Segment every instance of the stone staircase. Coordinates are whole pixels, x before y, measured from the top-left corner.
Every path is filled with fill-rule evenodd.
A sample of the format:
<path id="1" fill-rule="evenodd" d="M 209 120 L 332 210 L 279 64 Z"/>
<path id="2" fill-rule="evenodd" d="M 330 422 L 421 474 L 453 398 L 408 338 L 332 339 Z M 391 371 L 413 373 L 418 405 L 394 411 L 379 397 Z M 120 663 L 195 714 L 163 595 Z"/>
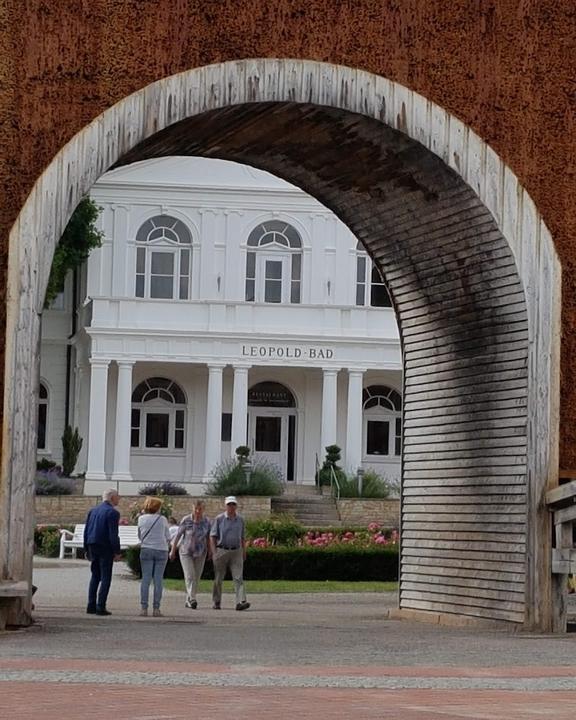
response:
<path id="1" fill-rule="evenodd" d="M 335 501 L 331 496 L 316 495 L 315 488 L 305 489 L 301 487 L 295 492 L 290 492 L 280 497 L 272 498 L 271 509 L 273 513 L 289 514 L 293 516 L 306 527 L 317 527 L 340 526 L 341 522 Z"/>

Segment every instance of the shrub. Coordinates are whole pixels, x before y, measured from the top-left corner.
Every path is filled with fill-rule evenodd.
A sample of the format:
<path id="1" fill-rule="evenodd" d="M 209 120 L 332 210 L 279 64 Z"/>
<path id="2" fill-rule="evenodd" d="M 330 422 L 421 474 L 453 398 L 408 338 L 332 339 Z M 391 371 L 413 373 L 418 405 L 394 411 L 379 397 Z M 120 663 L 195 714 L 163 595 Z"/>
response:
<path id="1" fill-rule="evenodd" d="M 35 494 L 41 496 L 68 495 L 72 494 L 74 490 L 74 481 L 69 478 L 61 477 L 59 467 L 48 471 L 42 471 L 37 473 L 35 479 Z"/>
<path id="2" fill-rule="evenodd" d="M 216 466 L 212 472 L 213 480 L 206 487 L 206 494 L 212 496 L 242 495 L 259 496 L 276 496 L 283 493 L 283 483 L 281 471 L 276 465 L 263 460 L 255 460 L 252 465 L 249 480 L 247 480 L 243 462 L 231 459 L 224 461 Z"/>
<path id="3" fill-rule="evenodd" d="M 173 515 L 173 505 L 169 496 L 165 495 L 162 491 L 157 489 L 156 493 L 150 493 L 154 496 L 160 499 L 162 503 L 160 510 L 160 514 L 164 516 L 168 519 Z M 142 509 L 145 498 L 143 500 L 134 502 L 129 506 L 128 517 L 130 524 L 136 525 L 138 522 L 138 518 L 142 513 Z M 140 489 L 138 494 L 141 494 Z"/>
<path id="4" fill-rule="evenodd" d="M 73 530 L 73 526 L 47 525 L 37 525 L 34 531 L 34 539 L 35 553 L 47 557 L 59 557 L 60 533 L 60 529 L 63 528 Z"/>
<path id="5" fill-rule="evenodd" d="M 188 495 L 186 488 L 178 484 L 168 481 L 150 484 L 139 488 L 138 493 L 139 495 L 150 496 L 177 496 Z"/>
<path id="6" fill-rule="evenodd" d="M 57 463 L 46 458 L 41 458 L 41 460 L 37 462 L 36 466 L 38 471 L 48 471 L 53 469 L 57 467 Z"/>
<path id="7" fill-rule="evenodd" d="M 83 444 L 83 440 L 80 436 L 77 428 L 73 431 L 71 426 L 69 424 L 65 429 L 62 439 L 63 456 L 62 463 L 62 470 L 64 475 L 68 477 L 72 475 L 80 452 Z"/>
<path id="8" fill-rule="evenodd" d="M 246 520 L 246 529 L 247 537 L 251 540 L 265 538 L 268 544 L 292 546 L 296 544 L 304 535 L 306 531 L 304 526 L 292 516 L 287 514 L 276 514 L 267 518 L 251 520 Z"/>
<path id="9" fill-rule="evenodd" d="M 359 497 L 368 498 L 386 498 L 390 496 L 392 492 L 391 484 L 383 477 L 379 475 L 373 470 L 367 470 L 364 474 L 362 484 L 362 493 L 359 495 L 358 486 L 358 480 L 356 476 L 345 477 L 340 483 L 340 497 L 345 498 L 355 498 Z"/>
<path id="10" fill-rule="evenodd" d="M 323 464 L 317 475 L 317 483 L 322 486 L 330 486 L 332 482 L 332 473 L 334 473 L 340 485 L 346 480 L 346 475 L 339 465 L 337 464 L 341 458 L 341 448 L 336 445 L 330 445 L 325 448 L 326 454 Z"/>
<path id="11" fill-rule="evenodd" d="M 358 581 L 363 580 L 386 581 L 395 581 L 398 577 L 398 545 L 375 546 L 368 548 L 341 545 L 327 548 L 320 548 L 307 546 L 295 547 L 275 546 L 264 548 L 250 546 L 247 550 L 247 558 L 244 568 L 244 576 L 246 580 L 267 579 L 304 580 L 339 580 Z M 126 551 L 125 560 L 134 574 L 140 575 L 139 547 L 132 547 Z M 165 577 L 184 578 L 180 562 L 176 561 L 167 565 Z M 204 574 L 205 578 L 213 578 L 213 568 L 211 563 L 206 563 Z"/>

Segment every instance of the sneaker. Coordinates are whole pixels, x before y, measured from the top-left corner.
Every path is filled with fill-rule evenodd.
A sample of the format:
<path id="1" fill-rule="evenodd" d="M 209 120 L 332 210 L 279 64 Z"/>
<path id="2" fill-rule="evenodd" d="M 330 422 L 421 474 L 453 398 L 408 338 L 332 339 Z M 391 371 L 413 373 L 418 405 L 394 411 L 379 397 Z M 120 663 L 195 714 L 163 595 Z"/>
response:
<path id="1" fill-rule="evenodd" d="M 86 609 L 86 613 L 89 614 L 96 614 L 97 611 L 95 606 L 88 605 Z"/>
<path id="2" fill-rule="evenodd" d="M 214 603 L 213 605 L 213 609 L 215 610 L 219 610 L 221 609 L 221 605 L 218 603 Z"/>
<path id="3" fill-rule="evenodd" d="M 112 613 L 105 608 L 100 608 L 102 609 L 97 609 L 95 610 L 95 614 L 101 616 L 110 616 Z"/>
<path id="4" fill-rule="evenodd" d="M 191 609 L 197 609 L 197 602 L 196 600 L 192 601 L 187 600 L 185 604 L 185 607 Z"/>
<path id="5" fill-rule="evenodd" d="M 154 609 L 153 610 L 153 617 L 163 617 L 163 615 L 160 610 L 161 609 L 156 608 Z"/>
<path id="6" fill-rule="evenodd" d="M 246 601 L 241 602 L 236 605 L 236 610 L 239 611 L 248 610 L 246 609 L 250 608 L 250 603 Z"/>
<path id="7" fill-rule="evenodd" d="M 140 611 L 139 615 L 142 617 L 147 617 L 148 615 L 148 609 L 146 608 L 142 608 Z"/>

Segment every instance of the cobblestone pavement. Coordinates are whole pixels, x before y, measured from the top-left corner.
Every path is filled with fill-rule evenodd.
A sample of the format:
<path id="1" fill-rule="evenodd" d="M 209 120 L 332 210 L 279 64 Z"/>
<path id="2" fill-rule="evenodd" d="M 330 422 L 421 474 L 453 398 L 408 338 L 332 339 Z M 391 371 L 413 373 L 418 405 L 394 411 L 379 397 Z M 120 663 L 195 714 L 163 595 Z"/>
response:
<path id="1" fill-rule="evenodd" d="M 180 593 L 165 593 L 162 618 L 137 617 L 138 583 L 127 576 L 124 565 L 116 565 L 108 619 L 83 614 L 88 569 L 84 561 L 37 561 L 35 573 L 38 625 L 24 631 L 0 634 L 0 717 L 15 720 L 41 716 L 43 720 L 107 717 L 115 713 L 124 719 L 157 720 L 188 718 L 207 713 L 231 712 L 235 720 L 298 718 L 318 720 L 358 716 L 364 719 L 422 720 L 453 719 L 511 720 L 537 718 L 574 719 L 576 703 L 576 634 L 545 636 L 436 626 L 388 620 L 385 612 L 396 603 L 393 594 L 253 595 L 250 611 L 236 613 L 229 594 L 222 612 L 212 611 L 208 596 L 201 596 L 198 611 L 185 610 Z"/>

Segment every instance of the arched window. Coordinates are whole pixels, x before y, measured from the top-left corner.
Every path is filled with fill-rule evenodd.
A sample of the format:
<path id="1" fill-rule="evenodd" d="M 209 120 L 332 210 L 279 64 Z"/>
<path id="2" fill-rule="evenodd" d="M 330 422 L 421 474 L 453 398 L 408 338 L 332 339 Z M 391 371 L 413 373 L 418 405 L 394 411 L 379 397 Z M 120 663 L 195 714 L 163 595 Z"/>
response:
<path id="1" fill-rule="evenodd" d="M 166 378 L 154 377 L 141 382 L 132 393 L 131 440 L 131 447 L 143 450 L 183 450 L 185 446 L 186 412 L 186 398 L 181 388 L 174 382 Z"/>
<path id="2" fill-rule="evenodd" d="M 296 229 L 284 221 L 270 220 L 259 225 L 251 231 L 247 241 L 245 299 L 250 302 L 291 303 L 301 303 L 302 241 Z"/>
<path id="3" fill-rule="evenodd" d="M 373 307 L 392 307 L 392 303 L 384 280 L 380 272 L 366 253 L 359 241 L 356 248 L 357 252 L 356 269 L 356 305 L 361 306 L 369 305 Z"/>
<path id="4" fill-rule="evenodd" d="M 49 394 L 47 386 L 41 382 L 39 388 L 38 413 L 37 440 L 37 449 L 41 450 L 45 450 L 47 447 L 48 412 L 49 402 Z"/>
<path id="5" fill-rule="evenodd" d="M 173 299 L 187 300 L 190 294 L 191 252 L 192 237 L 189 229 L 181 220 L 165 215 L 159 215 L 149 219 L 141 226 L 136 235 L 136 264 L 135 295 L 142 298 Z"/>
<path id="6" fill-rule="evenodd" d="M 402 401 L 401 396 L 397 391 L 386 386 L 375 385 L 367 387 L 363 391 L 364 458 L 370 460 L 377 456 L 397 457 L 401 455 L 402 435 Z"/>

